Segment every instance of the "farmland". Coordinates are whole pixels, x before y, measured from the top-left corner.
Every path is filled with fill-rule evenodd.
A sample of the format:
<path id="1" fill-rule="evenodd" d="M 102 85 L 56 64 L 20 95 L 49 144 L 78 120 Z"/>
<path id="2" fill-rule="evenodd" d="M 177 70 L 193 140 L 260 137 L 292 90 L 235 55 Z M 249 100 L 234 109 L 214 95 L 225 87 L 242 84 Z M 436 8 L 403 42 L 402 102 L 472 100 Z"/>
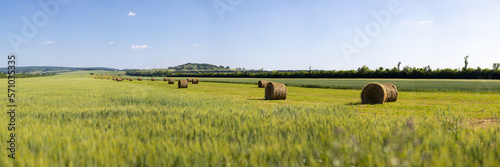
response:
<path id="1" fill-rule="evenodd" d="M 398 85 L 398 90 L 407 91 L 432 92 L 434 91 L 449 92 L 465 91 L 468 92 L 500 92 L 500 80 L 461 80 L 439 79 L 302 79 L 304 78 L 285 79 L 271 78 L 273 79 L 263 78 L 204 78 L 202 81 L 226 83 L 238 83 L 253 84 L 260 80 L 269 80 L 282 83 L 286 83 L 287 85 L 294 86 L 314 88 L 352 89 L 362 89 L 367 83 L 376 82 L 384 83 L 389 82 Z"/>
<path id="2" fill-rule="evenodd" d="M 264 101 L 264 90 L 256 87 L 257 79 L 200 78 L 200 85 L 189 85 L 189 89 L 177 89 L 177 85 L 169 85 L 162 81 L 138 80 L 117 82 L 91 78 L 88 71 L 77 71 L 49 77 L 19 79 L 18 103 L 19 107 L 18 152 L 16 161 L 7 160 L 7 151 L 0 151 L 0 166 L 200 166 L 416 166 L 498 166 L 500 162 L 500 128 L 497 124 L 500 120 L 500 81 L 457 80 L 407 80 L 331 79 L 265 79 L 289 84 L 287 101 Z M 396 84 L 400 90 L 397 102 L 380 105 L 360 105 L 360 89 L 369 82 L 390 82 Z M 1 112 L 0 118 L 8 118 L 7 113 Z M 8 136 L 7 131 L 1 130 L 0 136 Z M 4 99 L 0 104 L 7 105 Z"/>
<path id="3" fill-rule="evenodd" d="M 398 86 L 398 90 L 406 91 L 429 92 L 471 92 L 475 93 L 482 92 L 500 92 L 500 80 L 490 80 L 460 79 L 351 79 L 333 78 L 329 79 L 323 78 L 319 79 L 297 78 L 200 78 L 200 80 L 204 82 L 227 83 L 233 83 L 254 84 L 261 80 L 267 80 L 286 84 L 290 86 L 313 88 L 344 89 L 354 89 L 361 90 L 367 83 L 374 82 L 386 83 L 389 82 Z M 120 74 L 125 77 L 138 77 L 136 76 L 132 76 L 124 75 L 124 72 L 114 72 L 100 71 L 98 72 L 116 75 Z M 180 79 L 184 79 L 187 77 L 172 77 L 177 80 Z M 141 77 L 148 79 L 152 77 Z"/>

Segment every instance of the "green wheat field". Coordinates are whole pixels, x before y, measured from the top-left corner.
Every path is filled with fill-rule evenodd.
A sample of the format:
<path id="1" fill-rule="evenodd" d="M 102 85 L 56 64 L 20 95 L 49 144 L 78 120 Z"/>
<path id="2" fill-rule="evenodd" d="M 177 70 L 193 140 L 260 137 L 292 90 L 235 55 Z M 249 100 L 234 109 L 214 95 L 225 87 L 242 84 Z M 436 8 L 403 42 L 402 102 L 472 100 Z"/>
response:
<path id="1" fill-rule="evenodd" d="M 198 85 L 190 84 L 188 89 L 177 89 L 177 84 L 169 85 L 163 81 L 121 81 L 94 79 L 87 70 L 46 77 L 16 79 L 16 96 L 18 107 L 16 115 L 16 160 L 8 158 L 7 142 L 0 143 L 0 167 L 21 166 L 500 166 L 500 81 L 472 80 L 407 80 L 333 79 L 266 79 L 288 84 L 287 101 L 264 101 L 264 90 L 256 85 L 258 79 L 201 78 Z M 399 89 L 398 101 L 381 105 L 360 105 L 360 94 L 363 86 L 373 81 L 395 83 Z M 6 129 L 9 117 L 6 112 L 0 112 L 4 127 L 0 132 L 1 139 L 7 140 L 10 132 Z M 3 96 L 0 105 L 7 106 L 7 96 Z M 7 88 L 7 79 L 1 79 L 1 86 Z M 91 71 L 101 74 L 105 71 Z"/>

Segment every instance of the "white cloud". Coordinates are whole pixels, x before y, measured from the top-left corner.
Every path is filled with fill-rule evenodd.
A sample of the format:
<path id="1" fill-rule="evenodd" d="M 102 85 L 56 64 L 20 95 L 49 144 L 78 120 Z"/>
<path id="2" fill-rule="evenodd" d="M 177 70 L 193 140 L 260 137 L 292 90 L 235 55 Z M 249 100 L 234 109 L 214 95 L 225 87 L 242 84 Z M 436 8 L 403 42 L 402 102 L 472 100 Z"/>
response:
<path id="1" fill-rule="evenodd" d="M 109 44 L 115 44 L 115 42 L 114 41 L 110 41 L 110 42 L 107 43 Z"/>
<path id="2" fill-rule="evenodd" d="M 132 45 L 131 48 L 134 49 L 141 49 L 148 48 L 151 46 L 145 45 Z"/>
<path id="3" fill-rule="evenodd" d="M 53 44 L 57 42 L 54 41 L 47 41 L 42 43 L 46 44 Z"/>
<path id="4" fill-rule="evenodd" d="M 202 44 L 196 43 L 198 44 L 194 44 L 193 47 L 198 47 Z"/>
<path id="5" fill-rule="evenodd" d="M 128 16 L 135 16 L 136 14 L 137 13 L 130 12 L 129 11 Z"/>
<path id="6" fill-rule="evenodd" d="M 428 20 L 423 20 L 418 22 L 421 24 L 429 24 L 433 22 L 429 20 Z"/>

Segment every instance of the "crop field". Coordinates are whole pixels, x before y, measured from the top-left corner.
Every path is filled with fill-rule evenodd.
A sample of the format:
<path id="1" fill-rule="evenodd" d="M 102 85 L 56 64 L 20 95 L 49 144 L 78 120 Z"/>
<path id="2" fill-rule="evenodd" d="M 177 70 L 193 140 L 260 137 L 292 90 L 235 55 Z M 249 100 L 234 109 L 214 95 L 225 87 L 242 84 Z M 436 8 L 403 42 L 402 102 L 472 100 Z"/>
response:
<path id="1" fill-rule="evenodd" d="M 269 101 L 264 99 L 264 89 L 256 87 L 257 79 L 201 78 L 198 85 L 190 84 L 187 89 L 177 89 L 177 83 L 170 85 L 163 81 L 137 80 L 120 82 L 92 78 L 89 71 L 77 71 L 49 77 L 17 79 L 18 125 L 16 130 L 17 150 L 16 160 L 8 160 L 7 151 L 0 144 L 0 167 L 19 166 L 500 166 L 500 82 L 481 80 L 381 80 L 359 79 L 264 79 L 288 84 L 288 95 L 286 100 Z M 380 105 L 365 105 L 360 103 L 361 88 L 369 82 L 394 83 L 400 91 L 397 101 Z M 6 139 L 8 130 L 0 130 L 1 139 Z M 0 118 L 8 118 L 7 112 L 0 112 Z M 7 101 L 5 96 L 0 104 L 6 106 Z M 6 87 L 7 81 L 2 79 L 1 86 Z"/>
<path id="2" fill-rule="evenodd" d="M 437 91 L 454 92 L 458 91 L 477 92 L 500 92 L 500 80 L 462 80 L 440 79 L 309 79 L 299 78 L 293 79 L 287 78 L 283 79 L 275 78 L 270 79 L 268 78 L 203 78 L 202 81 L 210 82 L 229 83 L 238 83 L 253 84 L 260 80 L 267 80 L 282 83 L 286 83 L 287 85 L 294 86 L 314 88 L 352 89 L 362 89 L 367 83 L 374 82 L 385 83 L 389 82 L 398 86 L 398 90 L 407 91 L 424 91 L 428 92 Z"/>

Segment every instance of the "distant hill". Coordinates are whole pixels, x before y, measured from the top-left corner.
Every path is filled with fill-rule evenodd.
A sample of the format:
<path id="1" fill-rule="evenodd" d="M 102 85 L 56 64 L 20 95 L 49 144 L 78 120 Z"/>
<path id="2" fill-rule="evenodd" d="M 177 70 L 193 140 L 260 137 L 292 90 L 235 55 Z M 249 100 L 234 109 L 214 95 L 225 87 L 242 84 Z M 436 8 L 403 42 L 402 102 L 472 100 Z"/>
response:
<path id="1" fill-rule="evenodd" d="M 236 71 L 229 68 L 231 67 L 227 66 L 223 66 L 221 65 L 219 66 L 210 64 L 202 63 L 187 63 L 185 64 L 167 68 L 170 69 L 171 69 L 179 71 L 179 70 L 192 71 L 226 71 L 224 70 L 231 71 Z"/>
<path id="2" fill-rule="evenodd" d="M 117 70 L 119 69 L 100 67 L 67 67 L 49 66 L 27 66 L 23 67 L 16 67 L 16 73 L 28 73 L 33 74 L 40 73 L 38 74 L 54 73 L 58 73 L 74 71 L 81 70 L 101 70 L 112 71 Z M 7 68 L 0 68 L 0 72 L 7 72 Z"/>
<path id="3" fill-rule="evenodd" d="M 234 69 L 229 67 L 229 66 L 216 65 L 204 63 L 187 63 L 185 64 L 179 65 L 172 67 L 165 68 L 151 69 L 140 70 L 138 69 L 127 69 L 124 71 L 146 71 L 153 72 L 157 71 L 175 73 L 180 73 L 178 72 L 187 73 L 231 73 L 241 71 L 245 71 L 245 69 L 243 68 L 238 68 Z"/>

